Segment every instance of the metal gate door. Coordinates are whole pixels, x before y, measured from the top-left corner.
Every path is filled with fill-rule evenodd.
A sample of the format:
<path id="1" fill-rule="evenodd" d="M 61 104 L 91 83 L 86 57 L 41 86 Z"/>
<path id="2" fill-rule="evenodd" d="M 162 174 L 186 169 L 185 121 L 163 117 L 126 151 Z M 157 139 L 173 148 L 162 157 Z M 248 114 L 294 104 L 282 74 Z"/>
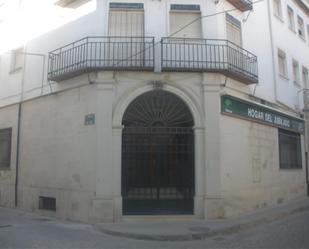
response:
<path id="1" fill-rule="evenodd" d="M 161 90 L 154 90 L 143 94 L 134 100 L 128 107 L 124 114 L 123 123 L 124 127 L 122 141 L 122 184 L 123 214 L 130 214 L 134 215 L 143 214 L 193 214 L 194 180 L 194 152 L 193 119 L 189 109 L 181 99 L 172 93 Z"/>
<path id="2" fill-rule="evenodd" d="M 193 214 L 194 180 L 194 162 L 193 133 L 192 128 L 185 128 L 181 127 L 175 128 L 165 128 L 161 127 L 153 128 L 133 127 L 135 128 L 125 128 L 123 133 L 122 182 L 123 214 Z"/>

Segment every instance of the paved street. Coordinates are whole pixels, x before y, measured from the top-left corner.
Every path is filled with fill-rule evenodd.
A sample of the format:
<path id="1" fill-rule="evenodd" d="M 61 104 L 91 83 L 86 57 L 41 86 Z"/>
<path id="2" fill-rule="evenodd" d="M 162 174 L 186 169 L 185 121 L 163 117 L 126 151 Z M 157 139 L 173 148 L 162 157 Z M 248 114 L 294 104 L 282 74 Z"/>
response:
<path id="1" fill-rule="evenodd" d="M 109 236 L 95 230 L 92 226 L 77 223 L 65 222 L 14 210 L 0 208 L 0 248 L 111 248 L 139 248 L 143 249 L 152 248 L 217 248 L 223 249 L 226 248 L 268 248 L 296 248 L 309 248 L 309 238 L 308 234 L 309 228 L 309 210 L 292 214 L 279 220 L 242 231 L 230 235 L 214 237 L 196 241 L 174 242 L 145 241 Z"/>

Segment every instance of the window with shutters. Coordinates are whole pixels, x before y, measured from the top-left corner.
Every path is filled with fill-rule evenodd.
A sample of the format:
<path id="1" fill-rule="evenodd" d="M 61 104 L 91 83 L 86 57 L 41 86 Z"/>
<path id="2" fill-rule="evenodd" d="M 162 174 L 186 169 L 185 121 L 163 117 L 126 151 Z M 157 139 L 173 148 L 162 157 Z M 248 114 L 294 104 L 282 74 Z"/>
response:
<path id="1" fill-rule="evenodd" d="M 280 168 L 283 169 L 301 169 L 302 167 L 301 154 L 301 143 L 300 134 L 281 129 L 279 129 L 279 156 Z"/>
<path id="2" fill-rule="evenodd" d="M 309 79 L 308 72 L 308 68 L 304 67 L 302 67 L 302 73 L 303 83 L 303 87 L 308 89 L 309 85 Z"/>
<path id="3" fill-rule="evenodd" d="M 8 169 L 10 168 L 11 160 L 11 142 L 12 132 L 12 128 L 9 128 L 5 129 L 1 129 L 0 132 L 0 169 Z"/>
<path id="4" fill-rule="evenodd" d="M 302 37 L 300 38 L 305 39 L 305 32 L 304 23 L 303 19 L 299 16 L 297 16 L 298 28 L 298 33 L 299 37 Z"/>
<path id="5" fill-rule="evenodd" d="M 289 27 L 291 30 L 295 31 L 295 26 L 294 13 L 293 9 L 291 7 L 287 6 L 288 21 Z"/>
<path id="6" fill-rule="evenodd" d="M 199 5 L 178 5 L 174 4 L 176 5 L 171 5 L 170 16 L 170 28 L 169 32 L 172 37 L 191 38 L 201 38 L 203 37 L 202 33 L 202 29 L 201 14 Z M 188 24 L 192 22 L 192 24 L 186 27 L 184 26 L 188 25 Z"/>
<path id="7" fill-rule="evenodd" d="M 278 65 L 279 75 L 280 75 L 286 78 L 288 77 L 287 68 L 286 54 L 282 50 L 278 49 Z"/>
<path id="8" fill-rule="evenodd" d="M 23 48 L 19 48 L 14 50 L 11 52 L 11 64 L 10 73 L 13 73 L 22 69 L 23 68 L 24 58 L 24 52 Z"/>
<path id="9" fill-rule="evenodd" d="M 281 0 L 273 0 L 273 12 L 275 16 L 282 20 L 282 13 Z"/>
<path id="10" fill-rule="evenodd" d="M 309 25 L 307 25 L 307 31 L 308 43 L 309 45 Z"/>
<path id="11" fill-rule="evenodd" d="M 144 13 L 143 4 L 125 3 L 110 3 L 109 19 L 109 23 L 108 36 L 117 36 L 138 37 L 144 37 Z"/>
<path id="12" fill-rule="evenodd" d="M 298 61 L 294 60 L 293 60 L 292 64 L 293 72 L 293 80 L 296 85 L 300 85 L 300 72 L 299 65 Z"/>
<path id="13" fill-rule="evenodd" d="M 228 14 L 226 14 L 226 27 L 227 39 L 232 42 L 239 46 L 242 46 L 242 42 L 241 27 L 241 23 L 237 19 L 232 16 Z"/>

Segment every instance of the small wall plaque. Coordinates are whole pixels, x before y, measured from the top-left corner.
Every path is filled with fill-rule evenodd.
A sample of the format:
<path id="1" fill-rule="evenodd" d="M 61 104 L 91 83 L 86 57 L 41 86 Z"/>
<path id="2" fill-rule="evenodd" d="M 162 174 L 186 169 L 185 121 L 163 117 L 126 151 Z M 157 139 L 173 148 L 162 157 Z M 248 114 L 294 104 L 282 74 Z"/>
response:
<path id="1" fill-rule="evenodd" d="M 85 115 L 85 122 L 84 122 L 86 126 L 91 125 L 95 125 L 95 114 L 87 114 L 89 115 Z"/>

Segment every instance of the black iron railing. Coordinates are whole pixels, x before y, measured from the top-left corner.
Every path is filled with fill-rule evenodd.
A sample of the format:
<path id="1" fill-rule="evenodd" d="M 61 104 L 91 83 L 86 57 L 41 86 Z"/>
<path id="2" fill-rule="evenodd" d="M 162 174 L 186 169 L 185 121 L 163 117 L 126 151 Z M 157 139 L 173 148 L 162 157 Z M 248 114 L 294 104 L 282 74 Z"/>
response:
<path id="1" fill-rule="evenodd" d="M 161 51 L 162 65 L 162 71 L 189 71 L 212 72 L 216 72 L 224 74 L 230 77 L 248 84 L 257 83 L 258 81 L 258 74 L 257 57 L 251 53 L 235 44 L 229 41 L 225 40 L 192 39 L 187 38 L 162 38 L 162 47 Z"/>
<path id="2" fill-rule="evenodd" d="M 87 37 L 55 50 L 49 53 L 48 79 L 56 81 L 62 80 L 88 72 L 99 70 L 154 70 L 154 37 Z"/>

